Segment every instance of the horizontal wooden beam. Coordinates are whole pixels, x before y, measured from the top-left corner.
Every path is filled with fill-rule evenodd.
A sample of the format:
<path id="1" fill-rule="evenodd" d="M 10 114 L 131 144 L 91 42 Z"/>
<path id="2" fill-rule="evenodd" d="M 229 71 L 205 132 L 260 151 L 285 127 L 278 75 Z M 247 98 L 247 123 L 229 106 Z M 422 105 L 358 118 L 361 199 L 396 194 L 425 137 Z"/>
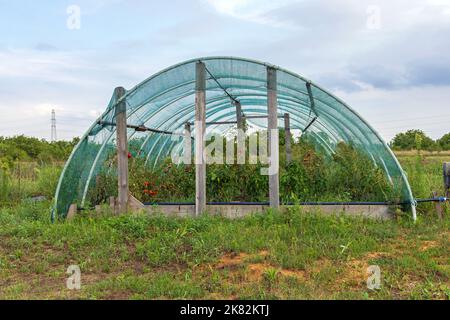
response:
<path id="1" fill-rule="evenodd" d="M 209 122 L 205 122 L 206 125 L 214 125 L 231 124 L 236 124 L 239 122 L 235 121 L 213 121 Z M 192 122 L 187 122 L 192 126 L 196 124 Z"/>
<path id="2" fill-rule="evenodd" d="M 261 119 L 268 118 L 268 115 L 244 115 L 243 118 L 250 119 Z M 285 117 L 284 113 L 283 115 L 279 114 L 276 116 L 279 118 L 283 118 Z"/>

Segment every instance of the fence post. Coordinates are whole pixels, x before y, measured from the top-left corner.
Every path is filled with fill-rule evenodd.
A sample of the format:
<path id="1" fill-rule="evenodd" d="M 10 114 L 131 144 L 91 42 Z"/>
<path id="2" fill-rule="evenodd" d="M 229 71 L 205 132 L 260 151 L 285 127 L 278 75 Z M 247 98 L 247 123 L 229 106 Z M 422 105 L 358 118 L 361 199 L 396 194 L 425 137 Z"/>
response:
<path id="1" fill-rule="evenodd" d="M 440 201 L 435 201 L 435 206 L 438 218 L 441 219 L 443 219 L 443 209 Z M 432 194 L 432 198 L 438 198 L 438 193 L 435 191 L 433 191 Z"/>

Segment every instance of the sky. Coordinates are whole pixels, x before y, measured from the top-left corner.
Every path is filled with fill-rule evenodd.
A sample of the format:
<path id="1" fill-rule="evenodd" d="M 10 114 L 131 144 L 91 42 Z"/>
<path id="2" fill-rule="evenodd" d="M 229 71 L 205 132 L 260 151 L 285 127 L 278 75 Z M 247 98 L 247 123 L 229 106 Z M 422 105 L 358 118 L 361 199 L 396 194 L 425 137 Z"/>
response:
<path id="1" fill-rule="evenodd" d="M 360 114 L 389 142 L 396 133 L 412 129 L 420 129 L 435 139 L 450 131 L 450 0 L 180 0 L 155 1 L 151 0 L 14 0 L 0 0 L 0 137 L 23 134 L 50 140 L 51 130 L 51 109 L 56 111 L 58 139 L 68 139 L 82 135 L 105 109 L 116 86 L 131 88 L 153 74 L 171 65 L 193 58 L 205 56 L 236 56 L 264 61 L 298 73 L 334 93 Z"/>

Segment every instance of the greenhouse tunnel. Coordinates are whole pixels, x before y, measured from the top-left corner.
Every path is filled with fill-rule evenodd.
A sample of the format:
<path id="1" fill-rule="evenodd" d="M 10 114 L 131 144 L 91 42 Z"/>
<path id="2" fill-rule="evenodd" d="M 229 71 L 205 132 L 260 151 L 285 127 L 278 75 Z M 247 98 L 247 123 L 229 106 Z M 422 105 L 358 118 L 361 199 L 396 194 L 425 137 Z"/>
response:
<path id="1" fill-rule="evenodd" d="M 88 130 L 74 149 L 62 172 L 55 195 L 55 206 L 52 212 L 52 218 L 65 218 L 71 204 L 75 203 L 82 207 L 86 206 L 86 198 L 89 190 L 95 186 L 97 174 L 107 165 L 106 158 L 116 152 L 116 132 L 115 119 L 116 107 L 119 102 L 125 103 L 127 123 L 136 127 L 128 127 L 127 134 L 129 148 L 144 157 L 147 165 L 154 166 L 175 152 L 180 154 L 184 152 L 183 136 L 186 123 L 195 121 L 195 103 L 196 63 L 200 61 L 206 65 L 206 122 L 231 122 L 227 124 L 206 126 L 206 134 L 213 131 L 225 134 L 235 127 L 236 113 L 235 100 L 240 102 L 243 115 L 256 115 L 267 116 L 267 67 L 275 68 L 277 76 L 277 98 L 279 114 L 289 113 L 291 130 L 307 131 L 308 136 L 319 148 L 332 155 L 338 142 L 350 143 L 366 153 L 375 164 L 384 171 L 389 181 L 400 196 L 399 201 L 409 205 L 415 218 L 415 201 L 405 174 L 392 151 L 375 130 L 360 116 L 341 100 L 312 82 L 297 74 L 273 65 L 248 59 L 229 57 L 206 57 L 187 61 L 168 68 L 152 76 L 125 93 L 119 101 L 113 96 L 103 114 Z M 255 117 L 245 120 L 254 127 L 263 129 L 267 128 L 267 119 Z M 135 130 L 139 127 L 151 128 L 151 131 Z M 283 119 L 279 118 L 279 126 L 283 127 Z M 195 125 L 191 131 L 195 137 Z"/>

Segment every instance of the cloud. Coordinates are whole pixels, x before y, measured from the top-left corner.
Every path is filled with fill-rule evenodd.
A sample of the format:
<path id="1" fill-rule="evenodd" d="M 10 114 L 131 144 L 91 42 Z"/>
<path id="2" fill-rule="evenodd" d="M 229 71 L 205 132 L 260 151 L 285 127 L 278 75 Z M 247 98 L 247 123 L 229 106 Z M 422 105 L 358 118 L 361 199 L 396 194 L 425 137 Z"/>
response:
<path id="1" fill-rule="evenodd" d="M 2 88 L 0 95 L 0 108 L 2 115 L 0 119 L 0 135 L 17 134 L 26 134 L 49 138 L 49 127 L 51 110 L 56 109 L 58 121 L 60 117 L 66 117 L 66 122 L 58 126 L 60 133 L 59 138 L 68 139 L 82 134 L 95 119 L 97 115 L 105 109 L 113 90 L 116 76 L 111 75 L 118 71 L 113 67 L 108 70 L 105 66 L 106 62 L 101 63 L 89 52 L 46 51 L 31 49 L 7 49 L 0 51 L 0 59 L 9 63 L 0 65 L 0 84 Z"/>
<path id="2" fill-rule="evenodd" d="M 450 3 L 446 0 L 312 0 L 210 0 L 157 2 L 140 0 L 105 0 L 98 2 L 80 0 L 77 4 L 82 8 L 82 29 L 78 32 L 68 32 L 65 28 L 65 11 L 51 2 L 40 2 L 38 15 L 30 11 L 11 13 L 11 20 L 23 17 L 13 38 L 4 27 L 0 48 L 0 111 L 0 134 L 13 133 L 17 128 L 11 123 L 20 118 L 19 113 L 45 135 L 49 136 L 49 108 L 57 108 L 57 119 L 67 129 L 82 133 L 105 107 L 115 86 L 130 88 L 157 71 L 186 59 L 211 55 L 241 56 L 266 61 L 296 72 L 337 93 L 358 110 L 375 109 L 386 115 L 386 111 L 399 112 L 416 118 L 425 112 L 439 114 L 445 105 L 450 82 Z M 380 28 L 375 30 L 367 27 L 369 4 L 380 8 Z M 427 103 L 426 95 L 433 95 L 433 103 Z M 434 134 L 446 131 L 445 127 L 439 127 Z M 365 114 L 370 122 L 374 116 L 369 112 Z M 38 19 L 38 26 L 31 24 Z M 408 110 L 407 105 L 416 105 Z"/>
<path id="3" fill-rule="evenodd" d="M 88 0 L 78 0 L 73 3 L 73 5 L 74 5 L 80 6 L 82 15 L 92 15 L 99 14 L 105 9 L 112 6 L 126 2 L 123 0 L 98 0 L 94 1 Z"/>
<path id="4" fill-rule="evenodd" d="M 422 129 L 434 139 L 440 138 L 445 133 L 449 132 L 448 123 L 447 119 L 450 115 L 450 111 L 447 111 L 446 106 L 450 100 L 450 85 L 438 87 L 429 86 L 413 87 L 407 87 L 396 90 L 389 90 L 371 87 L 367 87 L 362 90 L 350 92 L 335 90 L 334 93 L 345 101 L 354 109 L 364 117 L 382 136 L 387 141 L 391 140 L 396 133 L 410 129 Z"/>
<path id="5" fill-rule="evenodd" d="M 271 62 L 296 70 L 307 77 L 333 89 L 357 91 L 367 86 L 392 90 L 405 87 L 423 85 L 440 86 L 449 84 L 450 50 L 450 18 L 443 13 L 450 7 L 448 3 L 436 1 L 351 1 L 335 0 L 331 6 L 328 0 L 294 2 L 266 13 L 280 21 L 288 21 L 298 27 L 296 30 L 284 33 L 284 38 L 260 45 L 256 50 L 270 57 Z M 368 5 L 376 4 L 380 10 L 380 29 L 373 30 L 367 27 Z"/>
<path id="6" fill-rule="evenodd" d="M 234 18 L 251 22 L 273 26 L 273 27 L 290 28 L 295 27 L 287 21 L 280 20 L 275 17 L 271 17 L 265 14 L 279 8 L 301 1 L 302 0 L 280 0 L 276 1 L 270 0 L 204 0 L 218 12 L 225 15 L 228 15 Z"/>

